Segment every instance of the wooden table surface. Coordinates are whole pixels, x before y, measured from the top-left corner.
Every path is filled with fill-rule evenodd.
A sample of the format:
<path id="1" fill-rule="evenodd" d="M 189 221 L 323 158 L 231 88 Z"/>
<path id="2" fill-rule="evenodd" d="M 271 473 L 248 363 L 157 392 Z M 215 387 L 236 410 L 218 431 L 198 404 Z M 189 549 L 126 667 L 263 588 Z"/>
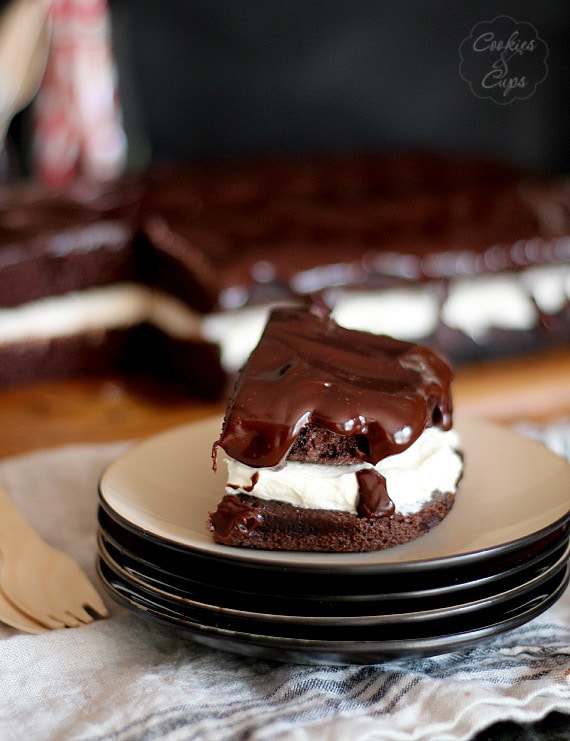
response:
<path id="1" fill-rule="evenodd" d="M 170 427 L 221 412 L 222 405 L 171 395 L 163 388 L 145 388 L 144 393 L 137 388 L 138 384 L 123 378 L 110 377 L 101 379 L 87 379 L 49 382 L 0 391 L 0 457 L 65 444 L 81 442 L 101 442 L 142 438 Z M 458 412 L 507 423 L 529 420 L 545 423 L 555 419 L 570 418 L 570 347 L 537 356 L 463 367 L 457 370 L 454 385 L 454 405 Z"/>

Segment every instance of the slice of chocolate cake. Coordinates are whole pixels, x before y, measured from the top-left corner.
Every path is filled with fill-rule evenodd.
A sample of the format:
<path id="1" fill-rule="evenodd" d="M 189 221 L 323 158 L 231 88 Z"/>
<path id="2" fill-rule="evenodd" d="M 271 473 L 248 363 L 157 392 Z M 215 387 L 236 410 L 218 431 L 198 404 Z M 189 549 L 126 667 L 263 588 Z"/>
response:
<path id="1" fill-rule="evenodd" d="M 274 308 L 259 344 L 248 359 L 228 406 L 221 435 L 213 447 L 214 463 L 221 447 L 228 467 L 227 492 L 210 518 L 210 529 L 217 543 L 265 549 L 320 551 L 363 551 L 389 548 L 414 539 L 440 522 L 451 508 L 463 467 L 457 434 L 452 428 L 451 369 L 441 357 L 426 347 L 384 336 L 341 328 L 322 309 Z"/>

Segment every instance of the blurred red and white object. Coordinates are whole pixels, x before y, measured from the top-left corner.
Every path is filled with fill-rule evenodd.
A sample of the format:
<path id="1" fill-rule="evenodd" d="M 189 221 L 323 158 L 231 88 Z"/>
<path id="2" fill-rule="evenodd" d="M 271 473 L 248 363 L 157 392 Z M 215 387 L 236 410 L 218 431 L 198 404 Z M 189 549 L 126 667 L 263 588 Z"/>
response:
<path id="1" fill-rule="evenodd" d="M 59 187 L 77 177 L 84 177 L 96 181 L 108 181 L 116 178 L 124 171 L 127 147 L 117 90 L 117 77 L 112 53 L 109 9 L 106 0 L 45 0 L 48 5 L 51 22 L 51 44 L 45 72 L 35 104 L 34 149 L 35 175 L 48 186 Z"/>

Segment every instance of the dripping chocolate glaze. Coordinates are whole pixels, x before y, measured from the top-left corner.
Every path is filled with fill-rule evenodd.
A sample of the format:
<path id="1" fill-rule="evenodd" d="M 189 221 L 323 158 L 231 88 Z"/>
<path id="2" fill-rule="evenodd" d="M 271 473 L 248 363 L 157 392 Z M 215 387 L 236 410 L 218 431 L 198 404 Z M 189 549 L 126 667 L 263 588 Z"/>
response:
<path id="1" fill-rule="evenodd" d="M 241 486 L 228 482 L 225 487 L 236 490 L 240 489 L 247 493 L 252 493 L 259 479 L 259 473 L 257 470 L 253 475 L 251 480 L 251 484 L 247 486 Z"/>
<path id="2" fill-rule="evenodd" d="M 339 435 L 356 436 L 367 443 L 358 445 L 362 460 L 375 464 L 385 457 L 402 452 L 412 444 L 428 426 L 435 425 L 447 431 L 452 426 L 452 405 L 449 391 L 452 373 L 447 363 L 429 348 L 387 337 L 341 328 L 321 309 L 287 308 L 273 309 L 260 343 L 251 355 L 229 404 L 221 436 L 214 446 L 214 453 L 218 445 L 231 457 L 251 467 L 279 467 L 283 464 L 302 427 L 311 422 Z"/>
<path id="3" fill-rule="evenodd" d="M 368 518 L 393 515 L 395 511 L 395 506 L 388 494 L 386 480 L 380 473 L 373 468 L 367 468 L 356 472 L 359 494 L 357 509 L 359 516 Z"/>
<path id="4" fill-rule="evenodd" d="M 223 537 L 227 537 L 235 528 L 250 533 L 257 527 L 263 523 L 263 517 L 259 512 L 237 497 L 233 495 L 225 495 L 219 505 L 216 512 L 211 514 L 211 520 L 216 532 Z"/>

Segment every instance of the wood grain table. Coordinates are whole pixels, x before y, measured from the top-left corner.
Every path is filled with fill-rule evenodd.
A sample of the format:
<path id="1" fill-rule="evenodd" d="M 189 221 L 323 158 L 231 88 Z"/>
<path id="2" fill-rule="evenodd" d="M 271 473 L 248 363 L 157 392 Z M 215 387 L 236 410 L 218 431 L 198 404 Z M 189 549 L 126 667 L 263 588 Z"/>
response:
<path id="1" fill-rule="evenodd" d="M 223 404 L 209 403 L 171 393 L 167 388 L 142 383 L 121 377 L 56 381 L 0 390 L 0 458 L 38 449 L 72 443 L 139 439 L 174 426 L 222 412 Z M 555 419 L 570 418 L 570 347 L 540 355 L 463 367 L 457 370 L 454 386 L 455 409 L 459 412 L 506 423 L 528 420 L 544 423 Z"/>

